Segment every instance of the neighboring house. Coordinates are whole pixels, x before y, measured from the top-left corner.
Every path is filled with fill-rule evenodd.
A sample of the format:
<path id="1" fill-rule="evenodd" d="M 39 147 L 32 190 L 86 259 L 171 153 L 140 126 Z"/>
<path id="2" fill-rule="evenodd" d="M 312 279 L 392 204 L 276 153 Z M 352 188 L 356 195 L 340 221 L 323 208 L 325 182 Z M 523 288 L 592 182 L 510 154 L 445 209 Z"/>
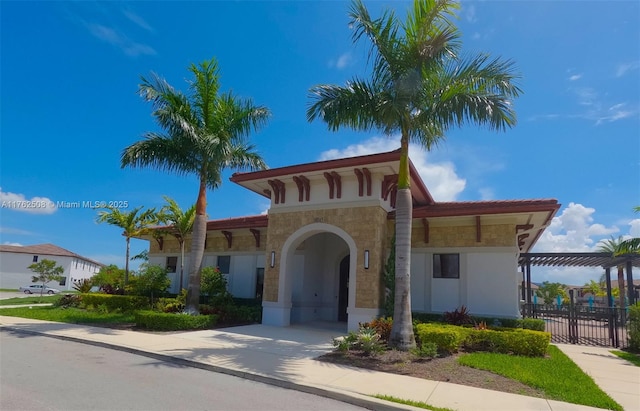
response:
<path id="1" fill-rule="evenodd" d="M 203 266 L 217 266 L 227 276 L 230 290 L 235 296 L 248 298 L 261 297 L 263 302 L 263 323 L 280 326 L 309 321 L 347 321 L 349 331 L 381 314 L 385 292 L 382 275 L 394 234 L 394 215 L 400 152 L 392 152 L 312 163 L 233 175 L 230 180 L 271 200 L 271 205 L 267 215 L 209 221 Z M 519 253 L 530 251 L 561 205 L 554 199 L 454 202 L 435 202 L 411 163 L 411 184 L 413 199 L 413 220 L 411 274 L 411 298 L 413 311 L 442 313 L 464 305 L 475 315 L 510 317 L 519 316 L 521 274 L 518 265 Z M 167 267 L 172 274 L 172 291 L 178 291 L 180 247 L 172 236 L 156 238 L 148 237 L 150 263 Z M 184 289 L 188 282 L 189 261 L 185 261 Z M 191 241 L 187 238 L 186 251 L 190 250 Z"/>
<path id="2" fill-rule="evenodd" d="M 56 261 L 57 265 L 64 268 L 61 281 L 55 284 L 51 283 L 48 285 L 62 290 L 71 290 L 75 282 L 92 276 L 99 271 L 103 264 L 81 256 L 70 251 L 52 244 L 38 244 L 40 245 L 22 246 L 0 245 L 0 288 L 15 289 L 32 283 L 32 277 L 36 274 L 28 268 L 31 264 L 39 262 L 45 259 Z"/>

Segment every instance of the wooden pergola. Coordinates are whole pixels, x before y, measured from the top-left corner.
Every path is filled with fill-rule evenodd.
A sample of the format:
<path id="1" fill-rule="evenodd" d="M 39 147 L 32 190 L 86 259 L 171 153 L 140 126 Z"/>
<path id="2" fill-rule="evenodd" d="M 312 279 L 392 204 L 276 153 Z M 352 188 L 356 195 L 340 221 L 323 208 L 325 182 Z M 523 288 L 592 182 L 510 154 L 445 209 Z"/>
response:
<path id="1" fill-rule="evenodd" d="M 612 267 L 625 266 L 627 289 L 627 297 L 630 305 L 635 304 L 635 292 L 632 271 L 632 267 L 640 268 L 640 254 L 627 254 L 613 257 L 611 253 L 595 252 L 587 252 L 585 253 L 521 253 L 518 262 L 522 268 L 523 276 L 523 284 L 527 285 L 522 289 L 523 297 L 527 304 L 531 304 L 531 266 L 581 267 L 601 267 L 605 270 L 608 306 L 611 306 L 612 302 L 611 285 L 611 278 L 610 271 Z"/>

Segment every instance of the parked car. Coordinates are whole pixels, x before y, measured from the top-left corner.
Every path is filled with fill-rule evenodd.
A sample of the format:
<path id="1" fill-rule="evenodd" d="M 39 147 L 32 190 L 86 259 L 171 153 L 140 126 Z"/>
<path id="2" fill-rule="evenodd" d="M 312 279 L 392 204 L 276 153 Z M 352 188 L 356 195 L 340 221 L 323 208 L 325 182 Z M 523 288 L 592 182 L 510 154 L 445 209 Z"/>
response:
<path id="1" fill-rule="evenodd" d="M 60 290 L 46 286 L 47 285 L 43 286 L 42 284 L 31 284 L 33 285 L 24 286 L 19 288 L 19 291 L 23 292 L 26 294 L 41 294 L 39 293 L 48 294 L 55 294 L 60 292 Z"/>

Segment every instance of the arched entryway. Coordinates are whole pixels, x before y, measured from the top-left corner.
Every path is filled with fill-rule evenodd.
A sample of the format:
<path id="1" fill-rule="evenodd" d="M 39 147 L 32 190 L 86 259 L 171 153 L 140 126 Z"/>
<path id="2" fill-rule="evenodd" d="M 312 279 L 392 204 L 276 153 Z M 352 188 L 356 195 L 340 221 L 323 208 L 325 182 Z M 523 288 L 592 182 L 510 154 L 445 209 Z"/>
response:
<path id="1" fill-rule="evenodd" d="M 355 272 L 357 250 L 354 240 L 344 230 L 332 225 L 321 223 L 315 223 L 301 228 L 291 235 L 283 244 L 280 260 L 278 295 L 278 303 L 263 306 L 266 310 L 279 309 L 277 323 L 271 325 L 288 325 L 294 323 L 320 323 L 349 321 L 349 310 L 355 306 L 355 275 L 348 274 Z M 266 320 L 271 322 L 270 316 Z"/>

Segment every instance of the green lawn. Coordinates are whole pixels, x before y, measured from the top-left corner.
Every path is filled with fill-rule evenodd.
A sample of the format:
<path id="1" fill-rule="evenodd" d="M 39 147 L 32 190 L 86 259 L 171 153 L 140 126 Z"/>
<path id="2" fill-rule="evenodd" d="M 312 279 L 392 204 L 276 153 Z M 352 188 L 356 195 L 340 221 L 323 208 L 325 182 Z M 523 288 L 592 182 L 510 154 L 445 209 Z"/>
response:
<path id="1" fill-rule="evenodd" d="M 504 354 L 484 353 L 479 352 L 463 355 L 458 360 L 462 365 L 490 371 L 521 382 L 527 385 L 543 390 L 548 398 L 565 402 L 613 410 L 623 411 L 623 408 L 597 386 L 591 377 L 585 374 L 580 368 L 555 346 L 550 345 L 547 358 L 514 356 Z"/>
<path id="2" fill-rule="evenodd" d="M 23 305 L 43 303 L 53 303 L 61 298 L 61 294 L 51 295 L 44 294 L 42 297 L 39 295 L 34 295 L 27 297 L 20 297 L 5 299 L 0 300 L 0 306 L 7 305 Z"/>
<path id="3" fill-rule="evenodd" d="M 420 401 L 407 400 L 391 396 L 385 395 L 374 395 L 373 397 L 384 400 L 397 403 L 408 405 L 433 411 L 456 411 L 448 408 L 436 407 Z"/>
<path id="4" fill-rule="evenodd" d="M 49 321 L 71 323 L 83 323 L 87 324 L 94 323 L 135 323 L 134 313 L 104 313 L 96 311 L 91 311 L 75 308 L 67 308 L 65 309 L 49 306 L 43 307 L 32 307 L 8 308 L 0 309 L 0 315 L 7 316 L 11 316 Z"/>
<path id="5" fill-rule="evenodd" d="M 638 354 L 615 350 L 610 351 L 610 352 L 619 357 L 625 360 L 630 362 L 639 367 L 640 367 L 640 355 Z"/>

